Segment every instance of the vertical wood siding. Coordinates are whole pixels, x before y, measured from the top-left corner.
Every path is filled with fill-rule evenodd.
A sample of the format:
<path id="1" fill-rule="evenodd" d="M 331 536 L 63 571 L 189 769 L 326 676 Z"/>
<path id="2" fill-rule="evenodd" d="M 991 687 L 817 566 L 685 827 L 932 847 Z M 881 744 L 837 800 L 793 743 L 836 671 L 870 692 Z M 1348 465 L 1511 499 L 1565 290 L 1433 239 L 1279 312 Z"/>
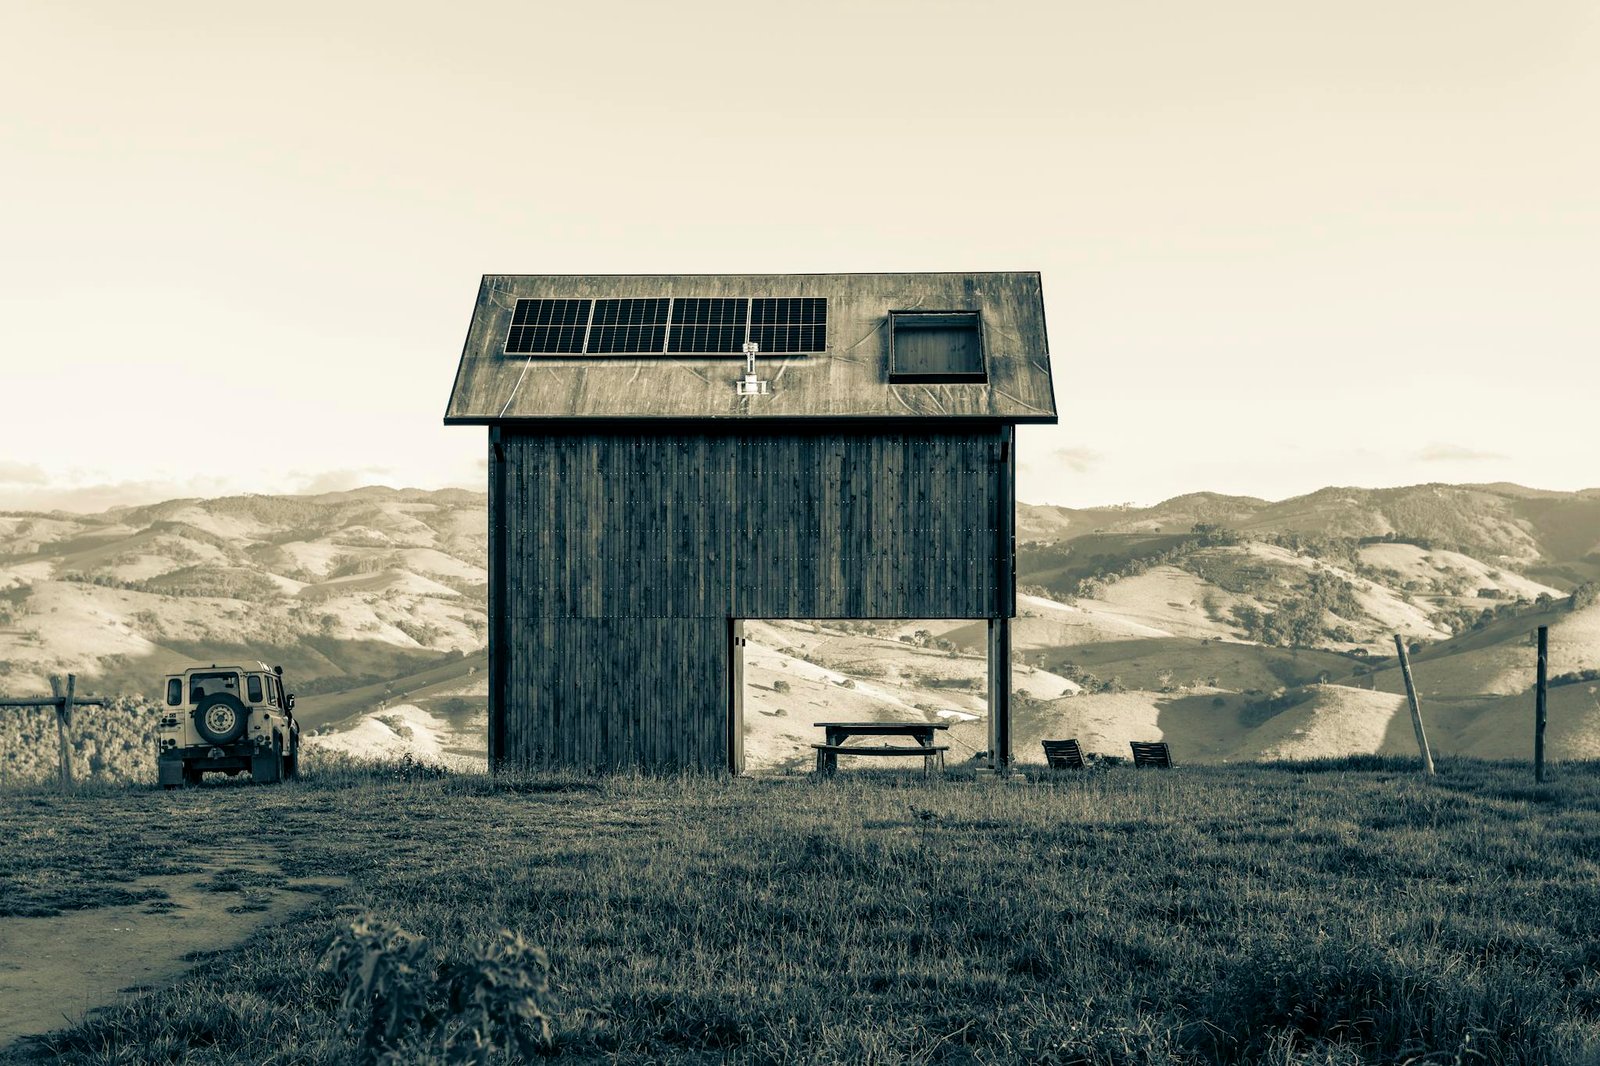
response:
<path id="1" fill-rule="evenodd" d="M 766 429 L 534 433 L 505 426 L 497 434 L 503 460 L 491 457 L 491 559 L 492 635 L 490 693 L 500 693 L 500 719 L 489 726 L 507 766 L 720 768 L 728 766 L 728 618 L 982 618 L 1011 613 L 1010 463 L 1001 459 L 1010 434 L 997 427 L 883 433 L 852 430 Z"/>

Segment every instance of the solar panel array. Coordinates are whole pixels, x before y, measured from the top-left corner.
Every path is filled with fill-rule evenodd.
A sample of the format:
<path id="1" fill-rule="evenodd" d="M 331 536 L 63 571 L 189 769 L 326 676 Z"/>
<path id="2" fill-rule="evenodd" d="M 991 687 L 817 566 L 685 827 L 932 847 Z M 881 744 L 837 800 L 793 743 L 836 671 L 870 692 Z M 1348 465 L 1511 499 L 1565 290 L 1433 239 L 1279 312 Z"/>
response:
<path id="1" fill-rule="evenodd" d="M 505 345 L 506 354 L 741 354 L 745 341 L 756 341 L 762 353 L 810 353 L 826 351 L 827 303 L 826 298 L 621 298 L 613 299 L 518 299 Z"/>

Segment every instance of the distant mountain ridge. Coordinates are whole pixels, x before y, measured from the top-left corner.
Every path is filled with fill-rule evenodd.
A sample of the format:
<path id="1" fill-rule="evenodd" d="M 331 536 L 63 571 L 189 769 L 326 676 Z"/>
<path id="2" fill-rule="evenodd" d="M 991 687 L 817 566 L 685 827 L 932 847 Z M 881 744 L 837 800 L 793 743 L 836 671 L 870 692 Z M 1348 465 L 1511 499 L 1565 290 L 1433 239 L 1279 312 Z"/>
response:
<path id="1" fill-rule="evenodd" d="M 1463 552 L 1484 562 L 1515 566 L 1531 577 L 1562 587 L 1600 578 L 1600 487 L 1564 493 L 1502 483 L 1478 485 L 1429 484 L 1379 489 L 1331 487 L 1280 501 L 1200 492 L 1179 496 L 1148 507 L 1072 508 L 1019 504 L 1019 541 L 1060 542 L 1095 532 L 1120 533 L 1179 532 L 1200 524 L 1225 526 L 1246 533 L 1294 533 L 1356 538 L 1398 538 Z"/>

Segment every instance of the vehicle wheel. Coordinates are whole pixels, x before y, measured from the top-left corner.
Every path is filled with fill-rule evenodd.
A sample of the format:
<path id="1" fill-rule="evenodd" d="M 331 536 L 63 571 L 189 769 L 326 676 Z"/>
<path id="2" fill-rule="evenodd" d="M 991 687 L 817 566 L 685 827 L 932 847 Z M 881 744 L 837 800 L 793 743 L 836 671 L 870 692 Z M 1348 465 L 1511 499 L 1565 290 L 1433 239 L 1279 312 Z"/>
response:
<path id="1" fill-rule="evenodd" d="M 219 745 L 231 743 L 244 734 L 247 725 L 248 713 L 242 702 L 236 697 L 227 693 L 214 693 L 203 698 L 193 713 L 193 721 L 198 732 L 209 742 Z"/>
<path id="2" fill-rule="evenodd" d="M 286 780 L 298 778 L 298 737 L 296 736 L 291 741 L 290 753 L 285 756 L 283 775 Z"/>
<path id="3" fill-rule="evenodd" d="M 283 780 L 285 772 L 285 761 L 281 739 L 275 738 L 272 749 L 267 752 L 253 755 L 251 759 L 251 773 L 253 781 L 257 783 L 277 783 Z"/>

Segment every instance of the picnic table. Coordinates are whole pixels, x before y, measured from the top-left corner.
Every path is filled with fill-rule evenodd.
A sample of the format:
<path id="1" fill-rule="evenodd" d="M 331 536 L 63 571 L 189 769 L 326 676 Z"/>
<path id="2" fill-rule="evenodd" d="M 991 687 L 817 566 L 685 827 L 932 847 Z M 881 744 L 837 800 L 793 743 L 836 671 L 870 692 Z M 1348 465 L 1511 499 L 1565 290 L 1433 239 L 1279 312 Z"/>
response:
<path id="1" fill-rule="evenodd" d="M 944 764 L 944 753 L 949 746 L 934 744 L 935 731 L 948 729 L 950 724 L 922 721 L 880 722 L 818 722 L 813 725 L 825 730 L 825 743 L 811 745 L 817 752 L 817 772 L 830 775 L 836 772 L 838 755 L 897 756 L 922 757 L 924 777 L 935 760 L 942 771 Z M 910 737 L 916 741 L 916 745 L 848 745 L 844 742 L 853 736 L 890 737 Z"/>

